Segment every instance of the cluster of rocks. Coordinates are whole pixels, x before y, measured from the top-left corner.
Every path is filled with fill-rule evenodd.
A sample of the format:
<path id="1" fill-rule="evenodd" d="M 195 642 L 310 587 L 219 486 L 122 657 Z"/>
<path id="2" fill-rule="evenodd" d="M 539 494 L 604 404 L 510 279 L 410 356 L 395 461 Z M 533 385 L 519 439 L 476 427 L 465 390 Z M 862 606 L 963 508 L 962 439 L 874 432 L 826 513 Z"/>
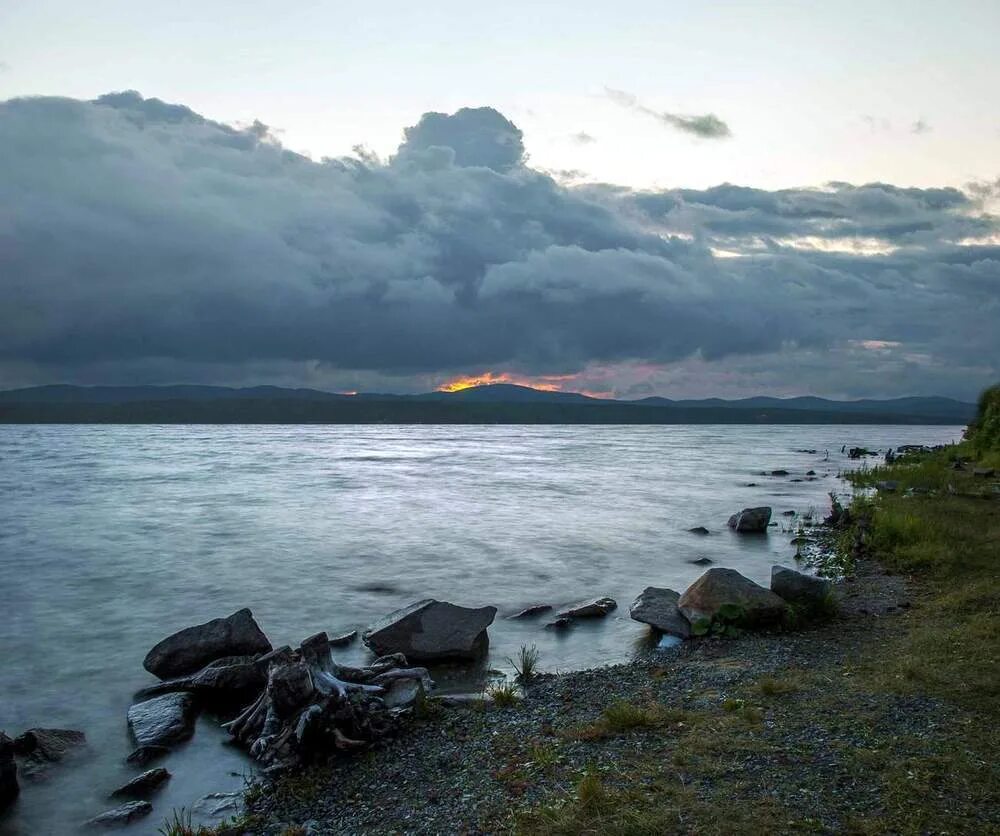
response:
<path id="1" fill-rule="evenodd" d="M 10 805 L 20 794 L 19 778 L 42 779 L 51 766 L 64 760 L 86 743 L 85 735 L 81 731 L 53 728 L 30 728 L 12 739 L 0 731 L 0 812 Z"/>

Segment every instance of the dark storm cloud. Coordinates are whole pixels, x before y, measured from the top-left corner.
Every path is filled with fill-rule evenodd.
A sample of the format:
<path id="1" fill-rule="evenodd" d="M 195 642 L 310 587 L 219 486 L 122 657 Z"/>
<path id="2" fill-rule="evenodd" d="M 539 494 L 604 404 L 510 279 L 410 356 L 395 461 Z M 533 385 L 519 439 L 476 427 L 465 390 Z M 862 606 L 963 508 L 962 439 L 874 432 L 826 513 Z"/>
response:
<path id="1" fill-rule="evenodd" d="M 825 350 L 867 340 L 899 341 L 913 356 L 910 387 L 919 391 L 921 358 L 954 365 L 950 380 L 970 393 L 996 371 L 1000 254 L 996 245 L 958 246 L 958 240 L 996 236 L 1000 227 L 973 196 L 954 189 L 903 189 L 885 184 L 771 192 L 733 187 L 641 193 L 607 186 L 568 186 L 526 165 L 520 130 L 489 107 L 423 116 L 388 163 L 372 155 L 317 162 L 285 150 L 261 122 L 240 130 L 208 120 L 186 108 L 125 92 L 86 102 L 48 97 L 0 103 L 0 381 L 259 380 L 273 373 L 288 383 L 300 370 L 338 369 L 358 380 L 501 368 L 560 374 L 616 362 L 670 363 L 693 357 L 736 368 L 760 357 L 823 356 Z M 822 252 L 792 245 L 804 237 L 839 242 L 872 237 L 892 252 L 880 255 Z M 742 257 L 717 258 L 720 246 Z"/>
<path id="2" fill-rule="evenodd" d="M 610 100 L 623 107 L 656 119 L 666 126 L 685 132 L 704 139 L 718 139 L 730 137 L 731 131 L 727 124 L 713 113 L 699 115 L 686 115 L 654 110 L 643 104 L 631 93 L 611 88 L 605 88 L 605 93 Z"/>

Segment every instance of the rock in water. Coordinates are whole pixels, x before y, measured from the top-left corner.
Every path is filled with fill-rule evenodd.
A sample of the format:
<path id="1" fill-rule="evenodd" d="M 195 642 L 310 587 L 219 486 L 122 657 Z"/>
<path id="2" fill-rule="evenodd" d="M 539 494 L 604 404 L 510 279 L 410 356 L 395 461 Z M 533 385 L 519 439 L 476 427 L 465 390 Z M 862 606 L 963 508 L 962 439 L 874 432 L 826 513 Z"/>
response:
<path id="1" fill-rule="evenodd" d="M 181 630 L 160 641 L 148 653 L 143 663 L 146 670 L 162 679 L 182 676 L 196 672 L 211 662 L 229 656 L 253 655 L 269 652 L 272 648 L 270 643 L 254 619 L 249 609 L 243 609 L 225 618 L 220 618 Z"/>
<path id="2" fill-rule="evenodd" d="M 709 530 L 703 526 L 698 526 L 696 527 L 690 528 L 687 530 L 691 533 L 700 535 L 704 536 L 710 534 Z"/>
<path id="3" fill-rule="evenodd" d="M 728 523 L 729 527 L 740 533 L 755 533 L 766 532 L 771 517 L 772 509 L 765 506 L 745 509 L 729 518 Z"/>
<path id="4" fill-rule="evenodd" d="M 145 798 L 157 789 L 171 777 L 171 773 L 163 767 L 158 767 L 147 771 L 134 778 L 110 794 L 112 798 L 120 797 L 133 798 Z"/>
<path id="5" fill-rule="evenodd" d="M 601 597 L 577 603 L 564 609 L 557 613 L 557 619 L 569 619 L 603 617 L 616 608 L 617 604 L 615 600 L 609 597 Z"/>
<path id="6" fill-rule="evenodd" d="M 17 777 L 17 767 L 14 757 L 13 741 L 0 731 L 0 812 L 12 803 L 19 793 L 19 787 Z"/>
<path id="7" fill-rule="evenodd" d="M 13 749 L 16 755 L 22 757 L 22 766 L 21 771 L 23 776 L 34 777 L 48 769 L 50 765 L 63 760 L 75 749 L 85 744 L 86 740 L 84 733 L 80 731 L 65 729 L 31 728 L 13 740 Z"/>
<path id="8" fill-rule="evenodd" d="M 401 652 L 409 661 L 429 661 L 452 658 L 475 659 L 488 648 L 487 628 L 493 621 L 497 612 L 495 607 L 468 608 L 428 598 L 391 613 L 371 626 L 363 635 L 363 642 L 380 657 Z"/>
<path id="9" fill-rule="evenodd" d="M 737 615 L 729 620 L 740 626 L 751 627 L 763 626 L 780 621 L 786 610 L 786 602 L 772 591 L 762 588 L 733 569 L 713 568 L 705 572 L 679 599 L 678 606 L 681 612 L 693 626 L 700 622 L 710 622 L 718 616 L 721 608 L 725 607 Z"/>
<path id="10" fill-rule="evenodd" d="M 148 746 L 141 746 L 132 751 L 126 758 L 127 763 L 140 766 L 144 766 L 150 762 L 169 754 L 169 748 L 165 746 L 154 745 Z"/>
<path id="11" fill-rule="evenodd" d="M 518 619 L 529 618 L 552 610 L 553 606 L 546 604 L 534 604 L 523 609 L 518 612 L 508 616 L 508 619 L 514 620 Z"/>
<path id="12" fill-rule="evenodd" d="M 632 619 L 649 625 L 657 630 L 684 638 L 690 637 L 691 632 L 689 623 L 677 607 L 680 594 L 667 588 L 647 587 L 630 606 L 629 614 Z"/>
<path id="13" fill-rule="evenodd" d="M 801 573 L 785 567 L 776 565 L 772 567 L 770 586 L 771 590 L 787 602 L 810 606 L 819 604 L 828 596 L 830 589 L 830 584 L 827 580 L 814 576 Z"/>
<path id="14" fill-rule="evenodd" d="M 382 698 L 387 708 L 401 708 L 414 704 L 424 693 L 424 688 L 420 679 L 405 678 L 407 679 L 397 679 L 390 682 L 386 691 Z"/>
<path id="15" fill-rule="evenodd" d="M 135 704 L 127 712 L 128 725 L 138 746 L 160 746 L 178 742 L 191 736 L 194 730 L 195 710 L 195 700 L 189 693 L 170 693 Z"/>
<path id="16" fill-rule="evenodd" d="M 142 817 L 149 815 L 153 809 L 152 805 L 147 801 L 131 801 L 111 810 L 104 812 L 84 823 L 91 827 L 112 828 L 123 827 Z"/>

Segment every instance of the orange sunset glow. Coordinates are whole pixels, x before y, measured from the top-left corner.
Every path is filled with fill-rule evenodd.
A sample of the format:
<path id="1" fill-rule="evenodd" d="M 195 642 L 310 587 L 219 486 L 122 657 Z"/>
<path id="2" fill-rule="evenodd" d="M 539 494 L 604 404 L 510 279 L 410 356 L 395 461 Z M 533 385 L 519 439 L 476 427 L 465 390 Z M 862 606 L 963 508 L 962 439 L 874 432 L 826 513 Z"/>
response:
<path id="1" fill-rule="evenodd" d="M 574 379 L 575 375 L 549 375 L 537 377 L 526 377 L 516 376 L 506 372 L 495 374 L 491 372 L 485 372 L 479 375 L 457 377 L 438 386 L 436 391 L 445 392 L 456 392 L 473 387 L 496 384 L 511 384 L 525 386 L 544 391 L 561 391 L 563 382 Z"/>

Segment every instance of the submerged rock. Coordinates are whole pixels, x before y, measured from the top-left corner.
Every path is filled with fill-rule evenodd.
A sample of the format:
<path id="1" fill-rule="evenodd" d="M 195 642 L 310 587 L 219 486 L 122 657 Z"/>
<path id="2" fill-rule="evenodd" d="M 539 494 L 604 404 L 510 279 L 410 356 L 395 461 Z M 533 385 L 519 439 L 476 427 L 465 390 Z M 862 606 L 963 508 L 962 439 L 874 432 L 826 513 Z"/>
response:
<path id="1" fill-rule="evenodd" d="M 710 534 L 709 530 L 703 526 L 699 526 L 691 528 L 687 529 L 691 533 L 704 536 Z"/>
<path id="2" fill-rule="evenodd" d="M 132 801 L 100 814 L 85 823 L 89 827 L 112 828 L 123 827 L 150 814 L 154 808 L 148 801 Z"/>
<path id="3" fill-rule="evenodd" d="M 698 558 L 687 561 L 688 563 L 699 566 L 705 566 L 710 565 L 714 562 L 709 558 L 703 556 Z"/>
<path id="4" fill-rule="evenodd" d="M 452 658 L 475 659 L 485 651 L 489 643 L 487 629 L 494 619 L 497 611 L 495 607 L 468 608 L 428 598 L 391 613 L 373 625 L 363 635 L 363 642 L 379 656 L 401 653 L 409 660 L 429 661 Z"/>
<path id="5" fill-rule="evenodd" d="M 770 590 L 787 602 L 812 606 L 820 603 L 826 598 L 830 591 L 830 584 L 827 580 L 814 576 L 801 573 L 786 567 L 776 565 L 771 568 Z"/>
<path id="6" fill-rule="evenodd" d="M 771 471 L 770 476 L 785 476 L 789 475 L 789 471 L 782 469 L 776 469 Z"/>
<path id="7" fill-rule="evenodd" d="M 146 670 L 162 679 L 166 679 L 195 673 L 210 663 L 224 657 L 254 655 L 269 652 L 272 648 L 270 643 L 254 619 L 250 610 L 245 608 L 225 618 L 217 618 L 205 623 L 180 630 L 157 643 L 148 653 L 143 663 Z"/>
<path id="8" fill-rule="evenodd" d="M 193 695 L 186 693 L 172 693 L 150 699 L 133 705 L 128 711 L 127 718 L 129 727 L 138 746 L 161 746 L 178 742 L 187 739 L 193 734 L 196 710 Z"/>
<path id="9" fill-rule="evenodd" d="M 667 588 L 647 587 L 630 606 L 629 613 L 632 619 L 649 625 L 657 630 L 684 638 L 690 637 L 690 624 L 677 607 L 680 594 Z"/>
<path id="10" fill-rule="evenodd" d="M 164 768 L 158 767 L 147 771 L 134 778 L 111 793 L 109 797 L 144 798 L 152 793 L 171 777 L 171 773 Z"/>
<path id="11" fill-rule="evenodd" d="M 0 812 L 10 805 L 19 794 L 19 787 L 17 775 L 17 765 L 14 759 L 14 749 L 12 740 L 0 731 Z"/>
<path id="12" fill-rule="evenodd" d="M 47 728 L 33 728 L 26 731 L 13 740 L 13 752 L 22 758 L 21 771 L 24 776 L 33 777 L 41 774 L 52 764 L 63 760 L 74 750 L 86 744 L 85 733 L 76 730 Z"/>
<path id="13" fill-rule="evenodd" d="M 720 611 L 731 613 L 727 620 L 739 626 L 750 627 L 763 626 L 780 621 L 787 607 L 785 601 L 773 592 L 760 586 L 734 570 L 725 568 L 714 568 L 708 570 L 685 591 L 678 601 L 678 608 L 693 626 L 699 623 L 710 622 L 720 615 Z"/>
<path id="14" fill-rule="evenodd" d="M 771 507 L 764 506 L 744 509 L 740 512 L 731 516 L 728 521 L 729 527 L 740 533 L 754 533 L 765 532 L 769 524 L 772 511 Z"/>
<path id="15" fill-rule="evenodd" d="M 208 826 L 216 826 L 228 819 L 235 818 L 242 814 L 244 807 L 244 796 L 242 792 L 218 792 L 209 794 L 194 802 L 191 809 L 201 824 Z"/>
<path id="16" fill-rule="evenodd" d="M 139 746 L 126 757 L 126 762 L 134 765 L 143 766 L 157 759 L 169 754 L 169 748 L 161 745 L 148 745 L 144 746 Z"/>
<path id="17" fill-rule="evenodd" d="M 602 597 L 580 602 L 570 606 L 557 613 L 557 619 L 565 618 L 570 619 L 604 617 L 617 607 L 617 602 L 609 597 Z"/>
<path id="18" fill-rule="evenodd" d="M 552 610 L 553 606 L 546 604 L 536 604 L 527 607 L 509 616 L 508 619 L 513 620 L 532 617 Z"/>

